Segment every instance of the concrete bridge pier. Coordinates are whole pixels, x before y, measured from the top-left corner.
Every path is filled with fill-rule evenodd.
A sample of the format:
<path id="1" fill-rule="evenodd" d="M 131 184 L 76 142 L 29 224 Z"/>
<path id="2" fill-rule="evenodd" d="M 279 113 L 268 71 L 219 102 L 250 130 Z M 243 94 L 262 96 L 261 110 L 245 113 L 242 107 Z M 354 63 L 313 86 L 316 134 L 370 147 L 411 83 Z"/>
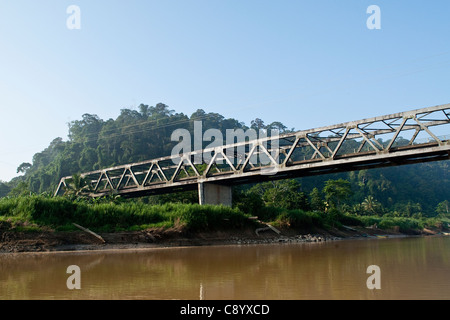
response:
<path id="1" fill-rule="evenodd" d="M 208 183 L 200 182 L 198 183 L 199 203 L 201 205 L 207 204 L 216 205 L 222 205 L 232 207 L 232 187 L 230 186 L 217 184 L 213 183 Z"/>

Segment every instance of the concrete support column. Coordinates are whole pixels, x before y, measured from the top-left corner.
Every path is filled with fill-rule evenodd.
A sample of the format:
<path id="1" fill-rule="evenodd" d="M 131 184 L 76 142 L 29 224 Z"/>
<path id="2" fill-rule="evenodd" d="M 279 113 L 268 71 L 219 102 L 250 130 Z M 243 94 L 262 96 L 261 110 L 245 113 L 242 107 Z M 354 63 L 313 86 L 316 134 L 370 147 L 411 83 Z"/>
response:
<path id="1" fill-rule="evenodd" d="M 230 186 L 208 183 L 198 182 L 199 204 L 202 205 L 206 204 L 217 205 L 222 205 L 232 207 L 232 187 Z"/>

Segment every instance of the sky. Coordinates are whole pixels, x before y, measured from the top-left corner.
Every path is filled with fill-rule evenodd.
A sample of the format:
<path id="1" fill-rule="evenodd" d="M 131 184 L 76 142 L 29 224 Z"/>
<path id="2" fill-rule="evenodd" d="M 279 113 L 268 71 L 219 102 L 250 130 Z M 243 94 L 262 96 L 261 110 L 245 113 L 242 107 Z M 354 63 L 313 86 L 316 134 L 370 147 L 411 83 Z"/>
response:
<path id="1" fill-rule="evenodd" d="M 68 123 L 82 118 L 84 113 L 95 114 L 105 120 L 117 117 L 123 108 L 136 109 L 142 103 L 153 106 L 165 102 L 171 109 L 189 116 L 199 108 L 250 124 L 251 120 L 259 118 L 266 122 L 280 121 L 289 128 L 302 130 L 426 107 L 450 103 L 450 1 L 382 0 L 160 0 L 0 0 L 0 180 L 7 181 L 18 175 L 16 169 L 22 162 L 32 162 L 33 155 L 45 149 L 53 139 L 60 137 L 67 141 Z M 379 14 L 366 10 L 372 5 L 378 6 Z M 74 5 L 79 11 L 70 10 Z"/>

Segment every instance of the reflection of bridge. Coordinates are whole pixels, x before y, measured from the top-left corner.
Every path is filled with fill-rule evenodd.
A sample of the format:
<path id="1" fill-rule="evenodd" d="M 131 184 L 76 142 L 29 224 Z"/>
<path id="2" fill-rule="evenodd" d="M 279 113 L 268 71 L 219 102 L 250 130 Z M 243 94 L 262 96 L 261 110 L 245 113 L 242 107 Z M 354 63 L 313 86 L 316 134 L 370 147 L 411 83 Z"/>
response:
<path id="1" fill-rule="evenodd" d="M 112 193 L 130 197 L 198 189 L 200 203 L 222 204 L 231 205 L 231 186 L 239 184 L 365 169 L 450 159 L 450 104 L 339 124 L 325 127 L 273 136 L 191 152 L 175 156 L 171 156 L 109 168 L 82 174 L 91 188 L 91 197 L 105 196 Z M 61 179 L 55 195 L 62 193 L 73 177 L 66 177 Z M 200 155 L 211 160 L 196 161 Z"/>

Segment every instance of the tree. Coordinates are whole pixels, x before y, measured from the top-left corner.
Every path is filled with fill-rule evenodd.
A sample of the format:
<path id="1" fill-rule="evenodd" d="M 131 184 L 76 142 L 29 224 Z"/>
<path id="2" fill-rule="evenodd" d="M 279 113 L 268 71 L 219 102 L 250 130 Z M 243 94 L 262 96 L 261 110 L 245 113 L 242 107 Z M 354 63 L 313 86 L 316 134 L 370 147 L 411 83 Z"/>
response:
<path id="1" fill-rule="evenodd" d="M 421 203 L 416 203 L 409 201 L 406 204 L 404 203 L 397 204 L 395 209 L 400 212 L 401 216 L 408 217 L 418 217 L 422 215 L 422 208 L 420 204 Z"/>
<path id="2" fill-rule="evenodd" d="M 80 156 L 78 162 L 79 168 L 84 172 L 86 172 L 92 170 L 93 166 L 97 161 L 98 159 L 97 155 L 96 150 L 90 147 L 85 147 L 80 154 Z"/>
<path id="3" fill-rule="evenodd" d="M 265 129 L 267 127 L 264 125 L 264 121 L 259 118 L 255 118 L 257 119 L 251 121 L 251 128 L 257 131 L 261 129 Z"/>
<path id="4" fill-rule="evenodd" d="M 352 193 L 351 189 L 351 185 L 349 181 L 342 179 L 336 180 L 330 180 L 326 181 L 325 186 L 323 189 L 323 192 L 325 196 L 325 199 L 330 207 L 336 208 L 340 206 L 341 202 L 349 197 Z"/>
<path id="5" fill-rule="evenodd" d="M 26 173 L 32 166 L 33 165 L 27 162 L 23 162 L 25 163 L 20 164 L 18 168 L 17 169 L 17 173 Z"/>
<path id="6" fill-rule="evenodd" d="M 81 197 L 86 197 L 92 190 L 91 186 L 87 183 L 87 180 L 83 178 L 80 174 L 74 174 L 71 179 L 67 185 L 66 191 L 64 195 L 68 196 Z"/>
<path id="7" fill-rule="evenodd" d="M 450 213 L 450 202 L 447 200 L 446 200 L 439 203 L 436 208 L 436 213 L 440 215 L 448 216 Z"/>
<path id="8" fill-rule="evenodd" d="M 301 183 L 294 179 L 289 180 L 283 180 L 279 181 L 262 183 L 254 187 L 252 191 L 257 192 L 261 196 L 263 200 L 266 205 L 276 207 L 288 209 L 300 209 L 304 210 L 309 209 L 309 204 L 306 196 L 301 190 Z"/>
<path id="9" fill-rule="evenodd" d="M 195 121 L 199 121 L 203 120 L 206 116 L 206 112 L 202 109 L 198 109 L 191 115 L 190 120 Z"/>
<path id="10" fill-rule="evenodd" d="M 0 181 L 0 198 L 3 197 L 7 196 L 8 194 L 11 190 L 10 186 L 8 186 L 8 184 L 2 181 Z"/>
<path id="11" fill-rule="evenodd" d="M 360 215 L 363 210 L 362 205 L 358 203 L 356 204 L 354 204 L 351 208 L 351 212 L 356 215 Z"/>
<path id="12" fill-rule="evenodd" d="M 29 186 L 26 182 L 22 181 L 18 183 L 16 187 L 15 187 L 10 191 L 8 195 L 13 197 L 17 197 L 24 196 L 32 194 L 32 193 L 30 190 Z"/>
<path id="13" fill-rule="evenodd" d="M 314 187 L 309 197 L 310 197 L 310 201 L 311 207 L 313 210 L 322 211 L 324 210 L 324 203 L 321 192 L 320 191 L 317 187 Z"/>
<path id="14" fill-rule="evenodd" d="M 281 123 L 282 122 L 275 121 L 268 125 L 267 128 L 269 130 L 276 130 L 280 133 L 286 133 L 288 131 L 286 126 Z"/>
<path id="15" fill-rule="evenodd" d="M 264 214 L 263 209 L 265 205 L 260 194 L 259 194 L 255 188 L 251 188 L 251 189 L 243 191 L 237 191 L 233 190 L 233 197 L 234 205 L 242 211 L 253 215 L 257 215 L 260 218 L 264 219 L 264 216 L 261 216 Z"/>
<path id="16" fill-rule="evenodd" d="M 174 110 L 168 109 L 170 108 L 166 105 L 162 103 L 158 103 L 155 107 L 150 107 L 149 110 L 151 117 L 167 117 L 173 114 L 174 112 Z"/>
<path id="17" fill-rule="evenodd" d="M 376 214 L 380 213 L 380 209 L 381 207 L 380 203 L 376 200 L 375 200 L 373 196 L 369 195 L 364 200 L 361 205 L 363 209 L 367 212 L 372 214 Z"/>
<path id="18" fill-rule="evenodd" d="M 150 113 L 149 107 L 148 105 L 140 104 L 139 107 L 138 107 L 142 117 L 145 119 L 147 119 L 149 117 Z"/>
<path id="19" fill-rule="evenodd" d="M 87 114 L 87 113 L 82 115 L 82 120 L 76 120 L 69 123 L 69 137 L 71 141 L 84 142 L 94 145 L 96 141 L 99 133 L 103 125 L 103 121 L 97 115 Z"/>

